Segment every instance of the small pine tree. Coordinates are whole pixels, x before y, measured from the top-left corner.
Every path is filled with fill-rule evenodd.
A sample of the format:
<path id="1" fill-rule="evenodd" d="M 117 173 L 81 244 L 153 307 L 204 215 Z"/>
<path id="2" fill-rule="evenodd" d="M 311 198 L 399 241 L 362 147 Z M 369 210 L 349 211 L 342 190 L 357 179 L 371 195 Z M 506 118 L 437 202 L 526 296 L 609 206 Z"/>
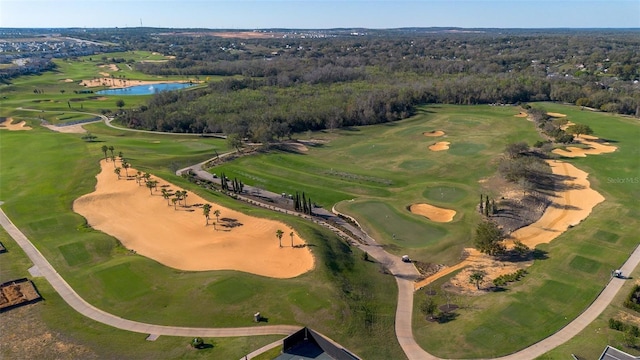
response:
<path id="1" fill-rule="evenodd" d="M 496 200 L 492 199 L 491 204 L 491 212 L 492 214 L 496 214 L 498 210 L 496 206 L 495 201 Z"/>
<path id="2" fill-rule="evenodd" d="M 489 208 L 490 204 L 488 196 L 487 196 L 485 200 L 484 213 L 485 216 L 489 216 Z"/>

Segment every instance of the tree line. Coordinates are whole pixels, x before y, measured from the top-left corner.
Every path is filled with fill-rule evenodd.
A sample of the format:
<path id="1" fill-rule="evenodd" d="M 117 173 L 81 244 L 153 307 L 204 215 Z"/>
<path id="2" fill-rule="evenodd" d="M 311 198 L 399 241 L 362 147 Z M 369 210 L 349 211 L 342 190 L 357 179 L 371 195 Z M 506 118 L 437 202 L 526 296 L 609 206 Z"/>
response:
<path id="1" fill-rule="evenodd" d="M 124 112 L 119 119 L 130 127 L 164 131 L 200 133 L 215 132 L 233 133 L 252 140 L 266 142 L 295 132 L 388 122 L 408 117 L 415 113 L 417 105 L 428 103 L 468 104 L 517 103 L 540 101 L 560 101 L 617 113 L 635 115 L 640 113 L 640 90 L 635 80 L 640 79 L 640 54 L 631 50 L 640 46 L 640 41 L 634 32 L 560 31 L 536 34 L 523 32 L 472 34 L 439 34 L 379 33 L 375 36 L 353 38 L 344 36 L 327 39 L 225 39 L 175 34 L 155 37 L 152 42 L 146 35 L 131 41 L 131 46 L 139 46 L 177 57 L 167 62 L 135 64 L 137 70 L 153 75 L 223 76 L 223 81 L 215 78 L 203 89 L 155 95 L 145 106 Z"/>

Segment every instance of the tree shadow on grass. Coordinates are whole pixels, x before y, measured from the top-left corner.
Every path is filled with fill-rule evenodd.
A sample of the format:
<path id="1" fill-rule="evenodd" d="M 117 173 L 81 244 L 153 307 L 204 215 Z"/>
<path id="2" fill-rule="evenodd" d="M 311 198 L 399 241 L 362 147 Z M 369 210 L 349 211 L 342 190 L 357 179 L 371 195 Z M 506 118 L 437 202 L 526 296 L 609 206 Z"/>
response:
<path id="1" fill-rule="evenodd" d="M 436 321 L 440 324 L 444 324 L 452 321 L 458 318 L 460 314 L 453 312 L 443 312 L 436 316 Z"/>

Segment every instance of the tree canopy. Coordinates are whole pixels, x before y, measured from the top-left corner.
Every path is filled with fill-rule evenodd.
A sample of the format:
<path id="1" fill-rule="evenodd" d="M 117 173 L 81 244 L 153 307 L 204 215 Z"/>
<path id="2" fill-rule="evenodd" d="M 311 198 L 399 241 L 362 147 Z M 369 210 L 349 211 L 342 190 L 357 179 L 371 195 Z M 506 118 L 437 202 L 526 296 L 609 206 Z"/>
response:
<path id="1" fill-rule="evenodd" d="M 501 229 L 494 223 L 490 221 L 484 221 L 479 223 L 476 229 L 474 240 L 474 246 L 481 252 L 493 256 L 501 255 L 507 250 L 503 243 L 504 235 Z"/>

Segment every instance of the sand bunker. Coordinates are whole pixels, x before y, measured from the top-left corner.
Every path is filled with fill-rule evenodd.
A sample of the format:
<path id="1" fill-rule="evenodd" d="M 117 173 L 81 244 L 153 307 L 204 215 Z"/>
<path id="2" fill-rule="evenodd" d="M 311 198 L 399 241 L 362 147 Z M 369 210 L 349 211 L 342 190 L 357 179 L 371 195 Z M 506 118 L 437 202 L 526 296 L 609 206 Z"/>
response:
<path id="1" fill-rule="evenodd" d="M 445 135 L 445 134 L 443 131 L 439 130 L 433 130 L 435 131 L 424 132 L 423 135 L 429 137 L 437 137 Z"/>
<path id="2" fill-rule="evenodd" d="M 73 205 L 74 211 L 84 216 L 92 227 L 118 238 L 125 247 L 168 266 L 178 269 L 195 271 L 212 270 L 236 270 L 276 278 L 291 278 L 311 270 L 315 264 L 310 250 L 292 228 L 278 221 L 253 217 L 212 203 L 210 226 L 205 226 L 205 219 L 201 207 L 168 206 L 167 201 L 161 196 L 160 189 L 175 191 L 179 188 L 159 178 L 155 178 L 158 182 L 158 191 L 151 195 L 149 189 L 136 183 L 133 179 L 126 180 L 122 171 L 122 179 L 118 180 L 112 163 L 101 160 L 102 171 L 97 175 L 96 190 L 77 199 Z M 209 203 L 192 192 L 188 194 L 187 205 Z M 276 234 L 278 228 L 284 232 L 281 249 Z M 220 210 L 220 220 L 214 228 L 215 219 L 214 210 Z M 135 174 L 137 169 L 129 168 L 128 173 Z M 291 235 L 293 231 L 293 242 L 296 247 L 291 247 Z"/>
<path id="3" fill-rule="evenodd" d="M 441 208 L 425 203 L 417 203 L 409 206 L 409 211 L 415 214 L 417 214 L 425 217 L 432 221 L 439 222 L 448 222 L 452 221 L 457 211 L 449 209 Z"/>
<path id="4" fill-rule="evenodd" d="M 54 131 L 62 133 L 68 133 L 83 134 L 87 132 L 83 127 L 83 125 L 94 123 L 94 122 L 88 122 L 87 123 L 68 125 L 62 126 L 58 126 L 50 124 L 42 124 L 42 126 L 51 130 Z M 96 123 L 102 120 L 98 120 L 97 119 Z"/>
<path id="5" fill-rule="evenodd" d="M 511 234 L 511 239 L 517 239 L 529 247 L 534 248 L 537 244 L 548 243 L 560 235 L 570 227 L 578 224 L 588 216 L 596 205 L 605 200 L 601 194 L 590 188 L 590 184 L 587 178 L 589 174 L 572 165 L 561 161 L 546 160 L 551 168 L 553 173 L 567 178 L 563 183 L 564 190 L 556 192 L 553 202 L 545 211 L 541 218 L 533 224 L 517 230 Z"/>
<path id="6" fill-rule="evenodd" d="M 519 114 L 513 115 L 516 117 L 521 118 L 525 118 L 529 115 L 528 114 L 524 112 L 520 112 Z"/>
<path id="7" fill-rule="evenodd" d="M 599 142 L 600 139 L 596 137 L 588 135 L 581 135 L 574 140 L 588 147 L 586 148 L 571 146 L 566 147 L 566 149 L 556 149 L 552 150 L 552 153 L 565 157 L 571 158 L 578 157 L 585 157 L 588 155 L 596 155 L 615 152 L 618 148 L 606 142 Z"/>
<path id="8" fill-rule="evenodd" d="M 564 177 L 568 180 L 563 181 L 564 190 L 556 192 L 553 202 L 545 211 L 541 218 L 534 223 L 513 232 L 507 242 L 507 248 L 513 246 L 513 241 L 517 239 L 532 249 L 539 244 L 550 242 L 562 234 L 570 227 L 577 225 L 589 215 L 594 207 L 605 199 L 596 191 L 590 188 L 587 173 L 570 164 L 555 160 L 547 160 L 554 174 Z M 470 271 L 480 269 L 487 273 L 487 280 L 489 281 L 500 275 L 516 271 L 519 266 L 503 262 L 493 263 L 494 259 L 473 249 L 464 249 L 470 255 L 463 261 L 453 266 L 444 269 L 414 284 L 415 289 L 419 289 L 438 279 L 462 268 L 469 267 L 455 277 L 451 282 L 455 286 L 464 288 L 470 291 L 474 290 L 467 285 Z"/>
<path id="9" fill-rule="evenodd" d="M 69 83 L 73 82 L 73 79 L 67 78 L 68 79 L 60 80 L 62 82 Z"/>
<path id="10" fill-rule="evenodd" d="M 450 142 L 443 141 L 445 142 L 438 142 L 428 147 L 430 151 L 441 151 L 448 150 L 449 148 Z"/>
<path id="11" fill-rule="evenodd" d="M 566 117 L 567 116 L 566 114 L 551 112 L 547 112 L 547 115 L 551 117 L 558 118 Z"/>
<path id="12" fill-rule="evenodd" d="M 0 123 L 0 129 L 6 129 L 12 131 L 31 130 L 32 128 L 28 126 L 26 126 L 26 122 L 24 121 L 19 122 L 14 124 L 12 118 L 6 118 L 5 122 Z"/>

